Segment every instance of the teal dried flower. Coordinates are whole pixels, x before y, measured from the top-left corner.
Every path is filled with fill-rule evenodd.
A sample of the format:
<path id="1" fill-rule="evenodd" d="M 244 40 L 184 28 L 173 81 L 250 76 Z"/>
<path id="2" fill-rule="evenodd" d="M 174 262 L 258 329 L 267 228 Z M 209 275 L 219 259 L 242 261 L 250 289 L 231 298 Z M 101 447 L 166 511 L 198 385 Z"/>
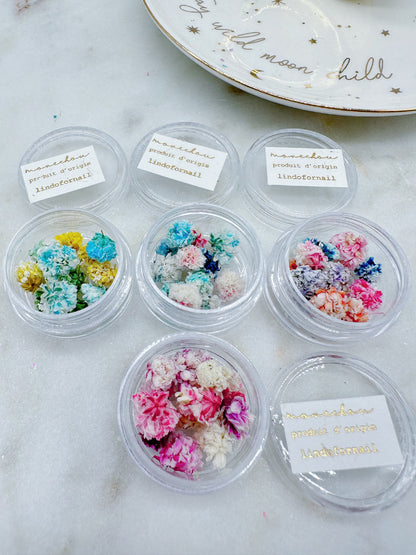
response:
<path id="1" fill-rule="evenodd" d="M 49 244 L 41 246 L 37 251 L 37 263 L 39 267 L 45 275 L 57 278 L 60 277 L 67 276 L 71 270 L 75 269 L 79 262 L 76 250 L 66 245 L 61 245 L 58 241 L 54 241 Z"/>
<path id="2" fill-rule="evenodd" d="M 39 296 L 39 301 L 37 305 L 38 310 L 50 314 L 62 314 L 71 312 L 77 307 L 77 287 L 74 285 L 64 280 L 50 279 L 48 282 L 42 285 L 42 290 Z"/>
<path id="3" fill-rule="evenodd" d="M 81 291 L 82 299 L 89 305 L 99 300 L 103 296 L 106 291 L 105 287 L 100 287 L 85 283 L 81 285 Z"/>
<path id="4" fill-rule="evenodd" d="M 88 242 L 86 248 L 86 252 L 89 258 L 97 261 L 102 263 L 111 260 L 117 256 L 116 246 L 114 241 L 109 237 L 105 235 L 101 232 L 102 233 L 96 233 L 92 239 Z"/>
<path id="5" fill-rule="evenodd" d="M 214 252 L 214 258 L 219 261 L 220 265 L 227 264 L 231 260 L 239 243 L 239 241 L 232 232 L 227 232 L 219 235 L 215 237 L 211 232 L 210 237 L 210 244 Z"/>

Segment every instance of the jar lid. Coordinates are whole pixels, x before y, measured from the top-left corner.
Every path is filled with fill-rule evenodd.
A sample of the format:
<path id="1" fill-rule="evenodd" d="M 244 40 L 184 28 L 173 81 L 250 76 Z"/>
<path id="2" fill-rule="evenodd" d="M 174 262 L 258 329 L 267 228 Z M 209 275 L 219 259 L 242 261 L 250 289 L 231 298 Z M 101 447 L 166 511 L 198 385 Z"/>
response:
<path id="1" fill-rule="evenodd" d="M 278 229 L 282 230 L 305 219 L 322 213 L 339 211 L 349 204 L 355 193 L 357 185 L 357 172 L 352 160 L 344 149 L 326 136 L 304 129 L 283 129 L 261 136 L 248 150 L 243 163 L 243 190 L 246 201 L 261 220 Z"/>
<path id="2" fill-rule="evenodd" d="M 119 200 L 128 187 L 128 173 L 126 157 L 119 143 L 106 133 L 89 127 L 74 126 L 54 130 L 41 137 L 27 149 L 20 162 L 17 181 L 31 204 L 43 210 L 58 209 L 83 209 L 98 213 L 108 210 L 113 204 Z"/>
<path id="3" fill-rule="evenodd" d="M 267 448 L 269 462 L 279 470 L 284 480 L 320 504 L 331 508 L 352 511 L 372 511 L 388 507 L 399 499 L 411 485 L 416 473 L 416 427 L 414 414 L 408 404 L 389 377 L 371 364 L 343 353 L 326 353 L 312 356 L 298 362 L 285 371 L 280 378 L 271 403 L 272 424 Z"/>
<path id="4" fill-rule="evenodd" d="M 130 175 L 133 190 L 140 200 L 157 211 L 164 211 L 194 202 L 212 203 L 222 205 L 226 204 L 235 192 L 238 185 L 240 174 L 240 164 L 238 154 L 235 148 L 227 138 L 216 130 L 198 123 L 180 122 L 165 125 L 151 131 L 141 139 L 134 150 L 130 162 Z"/>

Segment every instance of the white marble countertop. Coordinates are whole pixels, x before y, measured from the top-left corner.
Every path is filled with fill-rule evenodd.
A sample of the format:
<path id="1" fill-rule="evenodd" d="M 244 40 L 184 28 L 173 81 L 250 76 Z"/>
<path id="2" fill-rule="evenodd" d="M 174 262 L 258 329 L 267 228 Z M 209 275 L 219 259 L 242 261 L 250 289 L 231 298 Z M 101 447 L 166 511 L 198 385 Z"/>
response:
<path id="1" fill-rule="evenodd" d="M 416 536 L 415 518 L 416 492 L 414 486 L 395 506 L 377 514 L 338 514 L 321 508 L 280 482 L 263 454 L 251 472 L 221 491 L 203 496 L 184 496 L 165 490 L 137 469 L 124 448 L 118 430 L 116 410 L 119 387 L 129 363 L 147 344 L 173 331 L 150 315 L 134 289 L 133 299 L 121 319 L 97 335 L 73 341 L 62 341 L 40 334 L 28 327 L 14 313 L 2 288 L 1 293 L 0 334 L 1 363 L 0 414 L 0 550 L 7 555 L 37 554 L 173 554 L 186 553 L 251 554 L 413 553 Z M 210 75 L 178 51 L 161 35 L 139 0 L 88 0 L 18 0 L 0 4 L 1 167 L 0 246 L 2 259 L 13 233 L 39 211 L 29 205 L 16 184 L 20 156 L 33 141 L 50 130 L 72 125 L 84 125 L 101 129 L 118 140 L 129 157 L 138 140 L 151 129 L 173 121 L 194 121 L 216 127 L 234 143 L 241 157 L 259 135 L 283 127 L 300 127 L 323 133 L 345 147 L 356 164 L 360 186 L 349 210 L 377 222 L 401 242 L 415 268 L 416 151 L 415 116 L 391 118 L 354 118 L 306 112 L 274 104 L 240 91 Z M 291 336 L 260 301 L 249 319 L 222 335 L 253 361 L 267 386 L 273 383 L 277 372 L 307 354 L 325 350 Z M 416 304 L 414 290 L 399 320 L 379 338 L 347 348 L 349 352 L 372 362 L 389 375 L 416 409 L 414 317 Z M 142 236 L 154 219 L 129 195 L 106 216 L 122 230 L 135 256 Z M 238 198 L 229 206 L 254 223 L 267 255 L 279 234 L 256 221 Z"/>

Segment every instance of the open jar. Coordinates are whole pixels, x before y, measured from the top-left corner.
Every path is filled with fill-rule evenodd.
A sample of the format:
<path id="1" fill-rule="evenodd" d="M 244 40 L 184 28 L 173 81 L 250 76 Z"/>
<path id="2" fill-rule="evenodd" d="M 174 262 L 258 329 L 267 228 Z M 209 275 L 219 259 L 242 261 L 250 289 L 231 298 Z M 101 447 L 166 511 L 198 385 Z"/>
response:
<path id="1" fill-rule="evenodd" d="M 56 210 L 46 212 L 34 218 L 21 227 L 9 244 L 4 261 L 4 283 L 11 305 L 19 317 L 39 332 L 58 337 L 77 337 L 84 336 L 104 328 L 123 312 L 130 298 L 131 284 L 131 256 L 129 248 L 123 236 L 109 221 L 83 210 Z"/>
<path id="2" fill-rule="evenodd" d="M 261 452 L 268 432 L 269 420 L 264 387 L 258 374 L 251 362 L 232 345 L 219 338 L 198 333 L 187 332 L 164 337 L 143 350 L 131 365 L 121 385 L 118 407 L 118 416 L 120 431 L 127 450 L 136 464 L 152 479 L 171 490 L 191 494 L 200 494 L 216 490 L 229 484 L 247 472 Z"/>
<path id="3" fill-rule="evenodd" d="M 258 239 L 250 225 L 237 215 L 222 207 L 202 203 L 186 205 L 168 212 L 150 228 L 140 245 L 136 260 L 136 275 L 143 301 L 152 313 L 166 324 L 178 329 L 211 332 L 220 332 L 238 323 L 253 308 L 261 293 L 264 273 L 264 263 Z"/>
<path id="4" fill-rule="evenodd" d="M 315 343 L 334 345 L 359 341 L 381 334 L 397 319 L 408 297 L 410 284 L 410 269 L 406 255 L 394 239 L 376 224 L 359 216 L 342 213 L 321 215 L 308 219 L 285 233 L 276 243 L 272 250 L 267 264 L 265 294 L 269 307 L 290 332 Z"/>

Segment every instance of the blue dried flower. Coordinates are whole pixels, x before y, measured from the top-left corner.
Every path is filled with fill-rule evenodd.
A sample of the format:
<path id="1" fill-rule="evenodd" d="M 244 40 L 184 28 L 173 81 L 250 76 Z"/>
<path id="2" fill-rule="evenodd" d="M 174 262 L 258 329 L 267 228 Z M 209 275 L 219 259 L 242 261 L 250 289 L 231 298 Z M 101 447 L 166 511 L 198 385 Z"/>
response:
<path id="1" fill-rule="evenodd" d="M 362 263 L 354 270 L 358 278 L 364 279 L 366 281 L 370 283 L 374 282 L 378 276 L 378 275 L 382 273 L 382 269 L 381 264 L 376 264 L 373 257 L 371 257 L 367 260 Z"/>
<path id="2" fill-rule="evenodd" d="M 319 247 L 327 257 L 329 261 L 335 261 L 339 260 L 340 256 L 340 252 L 339 252 L 338 248 L 330 243 L 325 243 L 315 238 L 309 240 L 311 241 L 311 242 Z M 307 238 L 306 240 L 302 242 L 304 242 L 308 240 Z"/>
<path id="3" fill-rule="evenodd" d="M 178 249 L 172 249 L 172 247 L 171 247 L 166 239 L 163 239 L 159 245 L 156 249 L 156 254 L 165 256 L 169 253 L 173 253 L 174 254 L 176 253 Z"/>
<path id="4" fill-rule="evenodd" d="M 77 307 L 77 287 L 65 280 L 51 279 L 48 282 L 42 285 L 42 292 L 39 297 L 39 301 L 37 305 L 38 310 L 50 314 L 61 314 L 71 312 Z"/>
<path id="5" fill-rule="evenodd" d="M 304 296 L 308 299 L 314 296 L 315 292 L 320 289 L 327 289 L 327 277 L 323 271 L 319 269 L 315 270 L 306 265 L 300 266 L 293 270 L 291 270 L 291 276 L 296 286 Z"/>
<path id="6" fill-rule="evenodd" d="M 188 221 L 175 221 L 172 226 L 168 230 L 166 239 L 166 243 L 169 247 L 171 251 L 176 248 L 176 250 L 185 246 L 192 244 L 196 236 L 194 231 L 192 230 L 191 225 Z"/>
<path id="7" fill-rule="evenodd" d="M 101 263 L 111 260 L 117 256 L 116 246 L 114 241 L 109 237 L 105 235 L 101 232 L 102 233 L 96 233 L 92 239 L 88 242 L 86 248 L 86 252 L 89 258 L 97 261 Z"/>
<path id="8" fill-rule="evenodd" d="M 239 241 L 232 232 L 228 232 L 215 236 L 211 233 L 210 236 L 210 243 L 215 253 L 216 259 L 218 259 L 221 264 L 226 264 L 230 261 L 234 254 L 235 250 L 239 244 Z"/>
<path id="9" fill-rule="evenodd" d="M 204 251 L 204 255 L 206 259 L 206 261 L 204 265 L 205 270 L 214 274 L 218 272 L 220 268 L 218 260 L 214 260 L 214 255 L 207 251 Z"/>
<path id="10" fill-rule="evenodd" d="M 65 245 L 61 245 L 58 241 L 53 241 L 48 245 L 44 245 L 37 249 L 37 264 L 44 274 L 54 277 L 64 277 L 79 264 L 77 253 L 73 248 Z"/>
<path id="11" fill-rule="evenodd" d="M 91 284 L 83 283 L 81 286 L 82 299 L 89 305 L 99 300 L 103 296 L 106 291 L 105 287 L 99 287 Z"/>

